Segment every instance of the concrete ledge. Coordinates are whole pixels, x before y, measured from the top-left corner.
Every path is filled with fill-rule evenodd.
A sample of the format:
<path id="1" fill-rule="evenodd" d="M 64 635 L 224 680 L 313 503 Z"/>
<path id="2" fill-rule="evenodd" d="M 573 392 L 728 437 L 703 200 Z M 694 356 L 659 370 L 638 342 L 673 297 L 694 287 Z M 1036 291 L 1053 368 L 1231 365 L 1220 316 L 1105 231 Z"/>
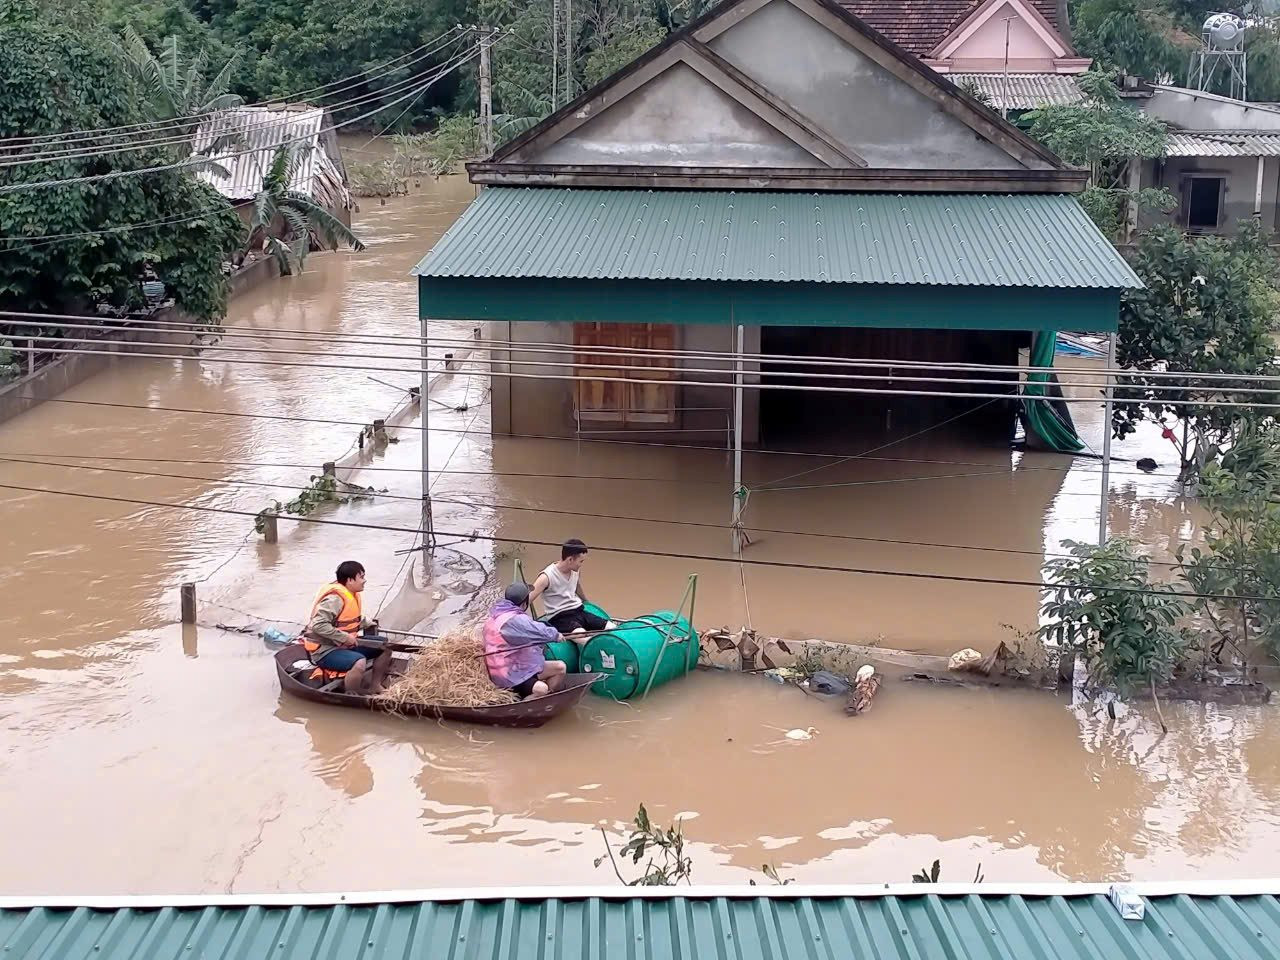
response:
<path id="1" fill-rule="evenodd" d="M 113 365 L 117 360 L 111 356 L 67 354 L 0 388 L 0 424 L 5 422 L 76 386 Z M 138 340 L 160 341 L 173 346 L 190 346 L 196 337 L 188 333 L 163 333 L 146 326 L 140 326 L 91 345 L 92 350 L 129 355 L 131 342 Z M 274 258 L 262 258 L 244 266 L 230 277 L 228 302 L 281 274 Z M 157 312 L 151 320 L 193 323 L 193 318 L 181 311 L 171 307 Z"/>

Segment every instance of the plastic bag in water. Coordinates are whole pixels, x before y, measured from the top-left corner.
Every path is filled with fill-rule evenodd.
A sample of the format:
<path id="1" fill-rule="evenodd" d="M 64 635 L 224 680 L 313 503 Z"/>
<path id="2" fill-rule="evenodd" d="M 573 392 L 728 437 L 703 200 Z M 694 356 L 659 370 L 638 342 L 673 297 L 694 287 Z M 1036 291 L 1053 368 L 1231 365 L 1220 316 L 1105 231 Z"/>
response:
<path id="1" fill-rule="evenodd" d="M 842 677 L 828 671 L 820 670 L 815 673 L 810 680 L 810 689 L 816 693 L 830 695 L 843 695 L 848 693 L 851 687 L 850 683 Z"/>

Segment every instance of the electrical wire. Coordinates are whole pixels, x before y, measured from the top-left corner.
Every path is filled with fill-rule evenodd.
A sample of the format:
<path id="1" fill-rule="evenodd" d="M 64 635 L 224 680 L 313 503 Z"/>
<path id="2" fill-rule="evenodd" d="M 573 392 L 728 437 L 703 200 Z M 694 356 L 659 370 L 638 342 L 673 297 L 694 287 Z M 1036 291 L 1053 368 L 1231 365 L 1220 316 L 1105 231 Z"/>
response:
<path id="1" fill-rule="evenodd" d="M 1216 380 L 1233 382 L 1250 381 L 1280 383 L 1280 375 L 1254 374 L 1205 373 L 1183 370 L 1137 370 L 1121 368 L 1044 367 L 935 361 L 893 360 L 882 358 L 857 358 L 787 354 L 744 353 L 737 355 L 721 351 L 594 346 L 472 337 L 411 334 L 345 334 L 340 331 L 320 333 L 302 328 L 273 328 L 254 334 L 263 337 L 287 334 L 309 335 L 327 340 L 371 338 L 380 341 L 403 341 L 406 345 L 427 342 L 441 346 L 479 346 L 505 351 L 518 350 L 523 353 L 597 354 L 679 360 L 695 359 L 732 365 L 738 360 L 753 363 L 783 363 L 796 366 L 863 367 L 899 369 L 926 369 L 957 372 L 1057 373 L 1073 377 L 1110 375 L 1114 377 Z M 209 333 L 239 334 L 243 328 L 228 329 L 204 323 L 172 321 L 165 319 L 137 318 L 131 321 L 141 327 L 151 326 L 198 330 Z M 0 317 L 40 320 L 98 321 L 91 326 L 99 326 L 104 317 L 79 314 L 52 314 L 0 310 Z M 748 376 L 759 376 L 761 371 L 747 370 Z M 732 373 L 732 366 L 715 372 Z M 880 379 L 897 379 L 897 375 L 885 375 Z"/>
<path id="2" fill-rule="evenodd" d="M 1072 557 L 1072 554 L 1048 551 L 867 536 L 781 528 L 759 527 L 752 525 L 752 533 L 917 547 L 961 550 L 1042 557 Z M 731 531 L 732 524 L 559 509 L 496 501 L 479 502 L 432 496 L 434 503 L 490 510 L 506 510 L 563 516 Z M 140 476 L 159 479 L 172 479 L 268 489 L 298 490 L 298 483 L 259 481 L 241 478 L 210 477 L 83 464 L 67 464 L 0 454 L 0 462 L 75 469 L 136 477 Z M 344 481 L 338 481 L 352 488 L 352 493 L 362 498 L 415 502 L 421 502 L 421 496 L 374 490 Z M 433 491 L 460 446 L 461 440 L 446 461 L 445 469 L 437 471 L 429 489 Z M 1174 562 L 1135 558 L 1135 562 L 1148 562 L 1154 565 L 1176 567 Z M 943 479 L 943 477 L 927 477 L 910 479 Z M 964 475 L 985 477 L 989 474 Z"/>
<path id="3" fill-rule="evenodd" d="M 1279 598 L 1247 595 L 1199 594 L 1182 591 L 1126 587 L 1103 584 L 1078 584 L 1063 585 L 1040 581 L 832 565 L 716 556 L 707 554 L 675 553 L 637 548 L 592 545 L 594 551 L 665 559 L 734 564 L 775 569 L 842 573 L 854 575 L 986 585 L 1032 587 L 1042 590 L 1086 589 L 1106 592 L 1251 602 L 1280 603 Z M 254 519 L 258 513 L 224 507 L 156 501 L 0 483 L 0 489 L 31 494 L 41 494 L 130 505 L 192 511 Z M 458 537 L 462 541 L 480 541 L 560 548 L 561 542 L 497 536 L 473 531 L 435 531 L 439 536 Z M 395 533 L 414 533 L 413 528 L 302 516 L 280 518 L 301 523 Z"/>
<path id="4" fill-rule="evenodd" d="M 161 165 L 130 170 L 121 170 L 70 178 L 0 185 L 0 195 L 9 194 L 43 188 L 105 182 L 129 177 L 188 168 L 206 163 L 202 157 Z M 322 134 L 334 131 L 369 118 L 384 110 L 394 106 L 415 95 L 419 91 L 412 91 L 386 103 L 371 111 L 321 129 L 317 133 Z M 447 70 L 439 72 L 428 83 L 435 83 L 479 54 L 472 52 L 469 57 L 455 64 Z M 244 149 L 218 155 L 217 160 L 223 161 L 257 152 L 257 149 Z M 277 144 L 277 148 L 315 138 L 315 132 L 307 135 L 284 140 Z"/>
<path id="5" fill-rule="evenodd" d="M 76 161 L 192 143 L 194 138 L 190 132 L 116 145 L 83 146 L 60 151 L 47 151 L 32 155 L 23 155 L 0 162 L 0 169 L 63 161 Z M 456 60 L 465 60 L 476 55 L 475 52 L 454 54 L 440 66 L 433 68 L 440 75 L 428 78 L 420 75 L 397 81 L 384 89 L 356 97 L 342 103 L 322 107 L 330 113 L 351 109 L 381 99 L 410 87 L 417 88 L 420 83 L 426 83 L 414 93 L 415 100 L 433 83 L 452 70 L 444 70 Z M 279 118 L 269 119 L 253 127 L 255 134 L 267 132 L 294 124 L 297 114 L 281 109 Z M 191 165 L 220 162 L 237 155 L 219 151 L 208 156 L 198 154 L 190 161 Z M 223 111 L 214 116 L 225 117 L 228 111 Z M 227 134 L 235 134 L 235 130 L 222 131 Z M 259 146 L 247 152 L 258 152 Z"/>
<path id="6" fill-rule="evenodd" d="M 277 414 L 208 410 L 204 409 L 75 399 L 55 397 L 42 402 L 153 412 L 234 418 L 241 418 L 364 428 L 370 425 L 366 422 Z M 586 438 L 528 434 L 506 434 L 512 438 L 562 442 L 576 444 L 589 443 L 719 452 L 726 452 L 729 448 L 719 446 L 602 438 Z M 962 466 L 991 467 L 992 463 L 924 458 L 877 457 L 869 455 L 874 450 L 856 455 L 856 459 L 867 461 Z M 803 451 L 766 449 L 749 450 L 754 455 L 849 459 L 844 454 Z M 405 424 L 394 429 L 446 433 L 474 432 L 487 437 L 493 436 L 490 431 L 464 431 L 454 428 Z M 1038 471 L 1067 472 L 1079 468 L 1078 462 L 1061 466 L 1039 466 L 1019 465 L 1017 472 Z M 1125 471 L 1112 468 L 1111 473 L 1118 476 L 1137 476 L 1178 477 L 1177 472 L 1145 471 Z M 193 461 L 181 460 L 176 462 L 216 463 L 231 466 L 288 466 L 292 465 L 241 461 Z M 122 458 L 151 462 L 167 462 L 150 458 Z M 113 459 L 102 457 L 85 456 L 89 459 Z M 365 467 L 364 469 L 401 469 Z"/>
<path id="7" fill-rule="evenodd" d="M 540 381 L 607 383 L 611 382 L 631 385 L 688 386 L 728 389 L 741 389 L 907 397 L 933 397 L 941 399 L 1045 400 L 1043 394 L 908 390 L 804 384 L 748 383 L 739 385 L 732 381 L 706 381 L 558 374 L 538 374 L 490 369 L 486 372 L 492 377 Z M 13 345 L 7 348 L 13 352 L 64 355 L 127 357 L 141 359 L 299 368 L 305 369 L 414 374 L 448 371 L 443 359 L 434 362 L 437 366 L 396 367 L 230 357 L 211 357 L 172 353 L 151 353 L 132 350 L 89 350 L 81 348 L 40 348 Z M 1237 408 L 1260 410 L 1280 410 L 1280 404 L 1211 400 L 1176 400 L 1163 398 L 1158 402 L 1167 407 L 1213 407 L 1218 409 Z M 1151 402 L 1145 398 L 1112 398 L 1112 404 L 1141 406 Z M 1099 399 L 1062 397 L 1054 401 L 1097 405 Z M 502 366 L 521 365 L 499 360 L 474 360 L 469 362 Z M 546 366 L 531 361 L 528 366 Z M 199 349 L 218 349 L 214 346 Z"/>
<path id="8" fill-rule="evenodd" d="M 58 133 L 0 138 L 0 149 L 9 144 L 25 145 L 44 141 L 73 142 L 75 138 L 89 139 L 115 135 L 125 135 L 124 131 L 163 127 L 181 124 L 186 125 L 217 111 L 207 111 L 179 117 L 106 127 L 70 130 Z M 367 82 L 392 71 L 388 70 L 378 75 L 374 72 L 390 67 L 430 47 L 447 40 L 451 35 L 465 29 L 474 30 L 456 25 L 444 33 L 401 56 L 369 68 L 356 74 L 316 87 L 306 89 L 259 102 L 256 106 L 265 106 L 292 101 L 332 87 L 344 85 L 351 81 Z M 402 69 L 409 64 L 401 64 L 394 69 Z"/>
<path id="9" fill-rule="evenodd" d="M 983 385 L 1027 387 L 1025 383 L 1007 378 L 996 379 L 929 376 L 924 377 L 859 373 L 780 370 L 770 372 L 768 376 L 815 380 L 921 383 L 964 386 Z M 598 370 L 717 375 L 729 372 L 718 368 L 690 366 L 663 366 L 646 363 L 602 363 L 575 353 L 572 361 L 490 359 L 477 362 L 506 366 Z M 342 337 L 308 336 L 257 333 L 246 331 L 208 331 L 207 335 L 218 340 L 265 340 L 270 343 L 300 343 L 305 346 L 330 346 Z M 312 351 L 288 347 L 217 343 L 199 345 L 207 349 L 241 354 L 247 353 L 312 357 L 333 357 L 332 350 Z M 147 332 L 202 335 L 200 330 L 190 327 L 134 326 L 110 322 L 93 324 L 58 324 L 61 330 Z M 66 344 L 100 344 L 107 338 L 84 335 L 76 337 L 41 333 L 25 335 L 15 334 L 14 339 L 43 343 Z M 1237 394 L 1280 395 L 1280 388 L 1244 386 L 1221 387 L 1186 384 L 1175 388 L 1182 392 L 1216 391 Z M 387 354 L 365 353 L 363 360 L 420 361 L 420 354 Z M 375 334 L 358 341 L 361 345 L 410 348 L 416 345 L 397 341 L 384 342 Z M 164 340 L 130 340 L 131 345 L 157 347 L 181 346 Z M 1104 389 L 1108 384 L 1073 381 L 1072 386 Z M 1042 394 L 1018 394 L 1008 395 L 1028 399 L 1045 399 Z M 1069 402 L 1097 403 L 1096 398 L 1071 398 Z M 0 318 L 0 325 L 15 325 L 21 321 Z M 449 343 L 476 344 L 474 340 L 460 339 Z M 620 355 L 609 359 L 634 359 Z"/>

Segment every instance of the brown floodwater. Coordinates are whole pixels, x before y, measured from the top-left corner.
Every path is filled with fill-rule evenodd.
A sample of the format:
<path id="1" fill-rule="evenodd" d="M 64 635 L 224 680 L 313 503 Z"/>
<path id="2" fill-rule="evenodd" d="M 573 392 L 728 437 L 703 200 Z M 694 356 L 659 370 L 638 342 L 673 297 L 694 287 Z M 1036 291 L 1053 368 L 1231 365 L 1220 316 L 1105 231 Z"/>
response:
<path id="1" fill-rule="evenodd" d="M 446 627 L 491 570 L 509 577 L 512 553 L 482 541 L 454 543 L 429 568 L 396 554 L 415 540 L 420 433 L 403 429 L 354 476 L 389 495 L 325 509 L 321 516 L 394 529 L 372 530 L 282 522 L 279 544 L 264 545 L 243 516 L 3 490 L 0 538 L 14 581 L 0 617 L 0 817 L 10 824 L 0 893 L 325 891 L 524 883 L 611 882 L 597 825 L 627 821 L 642 801 L 662 823 L 683 815 L 699 882 L 743 882 L 767 862 L 801 882 L 900 881 L 938 857 L 946 879 L 1024 880 L 1267 876 L 1280 854 L 1280 715 L 1270 709 L 1167 704 L 1167 737 L 1143 708 L 1107 714 L 1046 693 L 941 689 L 888 682 L 870 715 L 847 720 L 836 706 L 758 677 L 701 672 L 628 706 L 595 699 L 539 732 L 472 729 L 335 711 L 280 695 L 269 651 L 257 637 L 218 627 L 296 621 L 338 560 L 354 555 L 370 569 L 369 601 L 389 627 Z M 431 449 L 439 530 L 554 542 L 575 535 L 602 546 L 664 551 L 675 558 L 596 551 L 583 580 L 593 599 L 624 616 L 675 605 L 689 573 L 699 574 L 697 625 L 751 624 L 768 635 L 868 641 L 934 653 L 993 644 L 1037 624 L 1037 588 L 735 565 L 688 557 L 728 555 L 727 522 L 731 464 L 724 452 L 488 437 L 487 383 L 466 371 L 433 390 Z M 410 375 L 221 363 L 214 351 L 205 362 L 126 360 L 64 397 L 121 407 L 49 403 L 0 427 L 0 456 L 99 458 L 112 472 L 14 462 L 0 463 L 0 484 L 255 512 L 303 485 L 320 464 L 352 453 L 356 427 L 129 409 L 139 405 L 367 422 L 396 408 Z M 1031 582 L 1062 540 L 1097 536 L 1098 463 L 979 447 L 937 431 L 848 463 L 790 455 L 748 454 L 750 558 Z M 407 198 L 367 202 L 357 221 L 368 251 L 313 256 L 304 275 L 264 285 L 230 307 L 236 329 L 295 327 L 330 335 L 415 332 L 415 286 L 406 273 L 474 195 L 469 184 L 449 178 Z M 1130 462 L 1115 465 L 1111 531 L 1139 535 L 1163 561 L 1198 518 L 1166 475 L 1142 476 Z M 177 625 L 177 584 L 200 578 L 200 627 Z M 1146 435 L 1116 448 L 1129 461 L 1150 453 L 1169 469 L 1162 440 Z M 1100 412 L 1076 406 L 1083 434 L 1099 450 Z M 316 347 L 340 362 L 366 350 L 336 341 Z M 524 547 L 528 567 L 550 560 L 546 547 Z M 786 739 L 793 728 L 814 728 L 811 740 Z"/>

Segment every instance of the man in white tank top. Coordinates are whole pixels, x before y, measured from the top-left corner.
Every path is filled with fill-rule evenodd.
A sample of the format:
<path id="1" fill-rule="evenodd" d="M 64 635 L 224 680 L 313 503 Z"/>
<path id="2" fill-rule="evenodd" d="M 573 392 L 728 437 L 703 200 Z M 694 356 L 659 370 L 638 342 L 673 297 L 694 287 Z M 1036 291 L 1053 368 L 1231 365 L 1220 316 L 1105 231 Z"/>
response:
<path id="1" fill-rule="evenodd" d="M 585 543 L 577 538 L 563 542 L 561 559 L 545 568 L 535 580 L 530 595 L 530 605 L 542 598 L 546 622 L 562 634 L 570 634 L 577 630 L 596 631 L 608 629 L 612 626 L 610 622 L 586 610 L 584 606 L 585 596 L 580 583 L 580 571 L 587 558 L 588 549 Z"/>

